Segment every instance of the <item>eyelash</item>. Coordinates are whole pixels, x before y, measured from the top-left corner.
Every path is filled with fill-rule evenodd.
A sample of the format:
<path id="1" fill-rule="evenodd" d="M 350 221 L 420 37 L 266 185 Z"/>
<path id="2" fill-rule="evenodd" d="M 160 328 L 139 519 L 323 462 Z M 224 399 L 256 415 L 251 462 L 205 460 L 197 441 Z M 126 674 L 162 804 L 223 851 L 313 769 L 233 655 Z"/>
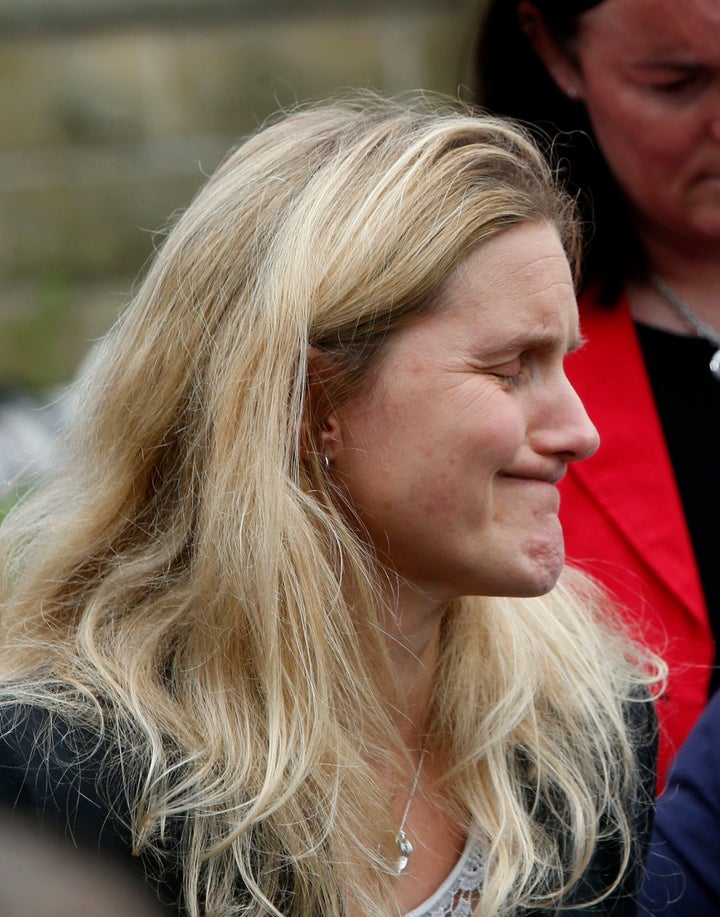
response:
<path id="1" fill-rule="evenodd" d="M 691 82 L 691 80 L 687 78 L 682 78 L 682 79 L 668 83 L 657 84 L 653 87 L 658 91 L 671 94 L 678 92 L 686 88 Z"/>
<path id="2" fill-rule="evenodd" d="M 671 81 L 652 84 L 652 89 L 658 93 L 670 95 L 677 95 L 681 94 L 685 91 L 690 90 L 699 84 L 701 78 L 699 74 L 692 73 Z"/>
<path id="3" fill-rule="evenodd" d="M 506 388 L 515 388 L 519 386 L 523 379 L 524 375 L 522 368 L 516 372 L 510 373 L 511 372 L 503 373 L 498 372 L 493 374 L 497 377 Z"/>

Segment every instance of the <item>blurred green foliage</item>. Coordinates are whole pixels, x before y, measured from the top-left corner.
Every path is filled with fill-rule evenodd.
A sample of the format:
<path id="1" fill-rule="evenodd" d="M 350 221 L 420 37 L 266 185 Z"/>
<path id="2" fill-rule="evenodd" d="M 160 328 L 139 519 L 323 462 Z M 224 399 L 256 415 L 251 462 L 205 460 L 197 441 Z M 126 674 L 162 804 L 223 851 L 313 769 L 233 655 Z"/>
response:
<path id="1" fill-rule="evenodd" d="M 17 290 L 9 308 L 0 308 L 0 389 L 23 391 L 38 396 L 44 403 L 50 390 L 71 380 L 82 360 L 92 345 L 114 322 L 128 300 L 132 280 L 113 277 L 91 281 L 54 270 L 47 270 Z"/>
<path id="2" fill-rule="evenodd" d="M 3 317 L 0 327 L 0 365 L 4 382 L 12 384 L 21 381 L 24 387 L 33 390 L 42 390 L 67 377 L 69 365 L 79 356 L 76 352 L 80 347 L 71 308 L 76 285 L 71 280 L 56 273 L 48 273 L 39 278 L 28 291 L 32 299 L 23 308 Z"/>

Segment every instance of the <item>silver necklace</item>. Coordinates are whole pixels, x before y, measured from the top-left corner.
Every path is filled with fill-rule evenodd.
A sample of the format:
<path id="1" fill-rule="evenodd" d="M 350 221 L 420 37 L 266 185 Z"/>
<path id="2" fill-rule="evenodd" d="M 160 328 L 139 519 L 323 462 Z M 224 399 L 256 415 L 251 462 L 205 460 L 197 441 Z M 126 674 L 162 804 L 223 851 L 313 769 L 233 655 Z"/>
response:
<path id="1" fill-rule="evenodd" d="M 658 276 L 650 276 L 650 282 L 657 291 L 666 301 L 677 315 L 684 320 L 687 325 L 695 331 L 697 335 L 711 343 L 716 349 L 710 360 L 709 369 L 714 378 L 720 381 L 720 334 L 691 311 L 687 305 L 681 301 L 673 291 Z"/>
<path id="2" fill-rule="evenodd" d="M 405 826 L 409 811 L 417 789 L 427 750 L 427 748 L 422 750 L 410 793 L 403 813 L 398 831 L 396 835 L 396 841 L 398 856 L 396 864 L 396 870 L 398 875 L 402 874 L 407 867 L 409 858 L 414 851 L 413 845 L 405 833 Z"/>

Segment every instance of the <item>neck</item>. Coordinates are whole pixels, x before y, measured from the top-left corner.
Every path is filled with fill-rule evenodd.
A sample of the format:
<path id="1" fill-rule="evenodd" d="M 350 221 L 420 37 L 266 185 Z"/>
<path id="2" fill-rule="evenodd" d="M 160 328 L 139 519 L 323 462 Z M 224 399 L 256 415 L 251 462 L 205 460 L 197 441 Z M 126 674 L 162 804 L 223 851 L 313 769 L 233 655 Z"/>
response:
<path id="1" fill-rule="evenodd" d="M 395 597 L 395 610 L 387 614 L 384 624 L 390 658 L 396 673 L 401 695 L 401 707 L 398 711 L 400 731 L 409 748 L 422 748 L 426 724 L 431 704 L 440 646 L 440 633 L 444 608 L 416 591 L 401 585 Z"/>
<path id="2" fill-rule="evenodd" d="M 641 240 L 648 260 L 648 277 L 632 280 L 628 284 L 627 289 L 634 318 L 642 323 L 665 330 L 683 334 L 692 334 L 685 321 L 677 315 L 649 281 L 649 277 L 654 275 L 662 279 L 685 304 L 701 319 L 716 330 L 720 330 L 720 244 L 710 245 L 695 244 L 691 241 L 648 230 L 641 234 Z"/>
<path id="3" fill-rule="evenodd" d="M 650 272 L 663 276 L 667 276 L 669 281 L 690 281 L 699 275 L 703 277 L 709 276 L 716 279 L 720 276 L 720 238 L 694 236 L 673 232 L 660 225 L 637 218 L 635 226 L 641 246 L 649 264 Z"/>

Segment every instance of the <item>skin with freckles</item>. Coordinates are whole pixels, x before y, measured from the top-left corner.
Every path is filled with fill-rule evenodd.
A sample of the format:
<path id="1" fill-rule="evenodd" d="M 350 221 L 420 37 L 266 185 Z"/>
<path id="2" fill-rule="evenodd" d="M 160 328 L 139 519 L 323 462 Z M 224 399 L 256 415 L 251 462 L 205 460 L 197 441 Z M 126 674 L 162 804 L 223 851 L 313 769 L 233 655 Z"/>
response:
<path id="1" fill-rule="evenodd" d="M 557 485 L 568 462 L 586 458 L 598 445 L 597 434 L 563 370 L 564 357 L 579 345 L 578 317 L 571 273 L 556 231 L 547 224 L 526 224 L 508 230 L 472 251 L 448 280 L 433 311 L 389 337 L 378 371 L 369 386 L 331 414 L 323 434 L 325 450 L 332 462 L 333 474 L 369 533 L 377 553 L 401 578 L 401 606 L 433 609 L 456 596 L 468 594 L 536 595 L 550 590 L 559 576 L 564 557 Z"/>
<path id="2" fill-rule="evenodd" d="M 555 228 L 544 222 L 511 228 L 473 250 L 448 279 L 433 310 L 389 336 L 376 371 L 368 385 L 328 415 L 322 433 L 323 451 L 331 461 L 330 473 L 369 536 L 378 557 L 397 575 L 397 590 L 390 598 L 394 612 L 385 620 L 390 654 L 404 695 L 400 731 L 416 759 L 425 742 L 421 731 L 432 693 L 442 617 L 447 601 L 461 595 L 539 595 L 552 589 L 565 561 L 557 485 L 569 462 L 584 459 L 597 449 L 598 435 L 563 370 L 564 358 L 581 344 L 571 271 Z M 399 914 L 427 900 L 449 873 L 466 842 L 464 829 L 431 792 L 438 762 L 426 761 L 406 825 L 415 847 L 408 870 L 393 884 Z M 399 824 L 416 764 L 399 787 L 391 785 Z"/>

